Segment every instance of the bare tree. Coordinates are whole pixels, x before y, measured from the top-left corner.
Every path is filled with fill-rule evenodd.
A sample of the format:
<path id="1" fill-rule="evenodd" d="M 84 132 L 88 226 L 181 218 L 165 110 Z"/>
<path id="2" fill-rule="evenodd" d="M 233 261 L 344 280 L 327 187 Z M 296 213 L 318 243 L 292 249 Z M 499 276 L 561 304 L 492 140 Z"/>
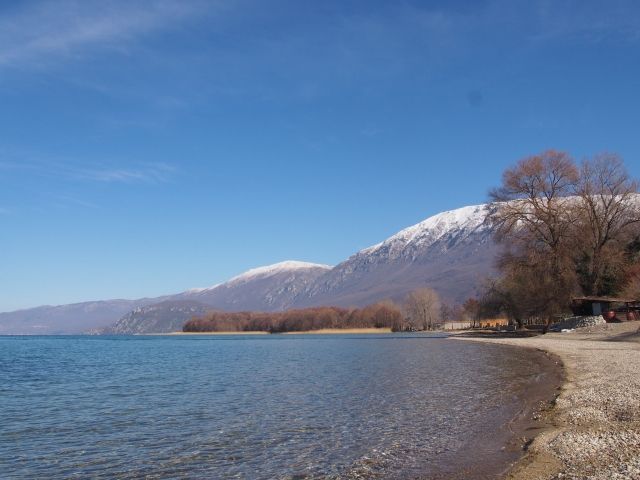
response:
<path id="1" fill-rule="evenodd" d="M 640 262 L 631 265 L 625 270 L 623 278 L 623 291 L 621 292 L 623 297 L 631 299 L 640 300 Z"/>
<path id="2" fill-rule="evenodd" d="M 504 294 L 498 294 L 507 304 L 520 306 L 514 316 L 541 314 L 549 318 L 567 305 L 569 299 L 576 289 L 577 282 L 572 260 L 572 238 L 577 215 L 571 199 L 579 180 L 579 172 L 572 157 L 566 152 L 547 150 L 541 154 L 528 157 L 507 168 L 503 175 L 501 187 L 490 190 L 489 196 L 496 207 L 491 219 L 497 227 L 496 240 L 502 243 L 502 249 L 496 260 L 496 265 L 505 278 L 493 293 L 505 291 L 509 293 L 507 300 Z M 525 280 L 530 284 L 532 279 L 535 283 L 536 289 L 526 289 L 516 288 Z M 522 318 L 513 318 L 520 323 Z M 530 308 L 524 308 L 528 303 Z"/>
<path id="3" fill-rule="evenodd" d="M 501 187 L 490 190 L 489 197 L 498 207 L 491 218 L 497 226 L 497 238 L 501 241 L 508 240 L 512 246 L 518 244 L 544 251 L 554 257 L 560 258 L 566 250 L 572 226 L 575 222 L 575 213 L 571 207 L 570 198 L 574 193 L 580 175 L 572 157 L 566 152 L 547 150 L 541 154 L 521 159 L 513 166 L 508 167 L 503 174 Z"/>
<path id="4" fill-rule="evenodd" d="M 422 288 L 413 291 L 405 296 L 404 303 L 406 313 L 409 318 L 411 323 L 415 328 L 423 330 L 431 330 L 437 327 L 440 322 L 440 311 L 441 303 L 438 294 L 434 290 L 427 288 Z"/>
<path id="5" fill-rule="evenodd" d="M 481 303 L 478 299 L 474 298 L 468 298 L 462 305 L 468 319 L 470 328 L 475 328 L 479 326 L 479 322 L 481 314 Z"/>
<path id="6" fill-rule="evenodd" d="M 483 292 L 484 308 L 500 309 L 520 324 L 525 317 L 545 317 L 549 321 L 557 314 L 567 309 L 571 296 L 581 292 L 588 295 L 609 295 L 617 293 L 623 286 L 623 275 L 629 265 L 637 261 L 630 254 L 630 247 L 640 234 L 640 202 L 638 181 L 631 178 L 624 165 L 624 161 L 616 154 L 602 153 L 583 161 L 579 169 L 567 152 L 548 150 L 541 154 L 524 158 L 504 171 L 501 186 L 488 192 L 495 207 L 490 219 L 497 225 L 495 239 L 503 245 L 496 259 L 496 265 L 503 277 L 486 283 Z"/>
<path id="7" fill-rule="evenodd" d="M 449 305 L 443 303 L 440 308 L 440 319 L 445 322 L 451 320 L 453 314 L 452 312 L 452 308 L 448 306 Z"/>
<path id="8" fill-rule="evenodd" d="M 380 306 L 384 306 L 392 310 L 396 310 L 400 312 L 402 309 L 401 305 L 391 299 L 384 299 L 384 300 L 377 301 L 375 305 Z"/>
<path id="9" fill-rule="evenodd" d="M 640 222 L 640 202 L 638 196 L 640 183 L 629 175 L 624 164 L 624 160 L 616 153 L 605 152 L 583 161 L 581 165 L 579 183 L 575 193 L 579 196 L 579 221 L 575 237 L 580 256 L 577 260 L 577 268 L 583 292 L 588 295 L 611 295 L 615 292 L 617 280 L 626 261 L 626 248 L 638 235 L 638 226 Z"/>

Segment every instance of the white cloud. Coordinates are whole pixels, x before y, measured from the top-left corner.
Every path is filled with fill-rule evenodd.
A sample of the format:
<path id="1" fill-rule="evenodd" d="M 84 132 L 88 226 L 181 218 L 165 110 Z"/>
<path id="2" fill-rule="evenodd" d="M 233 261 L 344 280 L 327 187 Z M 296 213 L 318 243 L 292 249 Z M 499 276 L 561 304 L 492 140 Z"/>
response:
<path id="1" fill-rule="evenodd" d="M 0 161 L 0 170 L 4 170 L 9 175 L 53 178 L 58 180 L 73 181 L 85 181 L 135 183 L 149 183 L 158 184 L 168 182 L 177 171 L 174 166 L 158 162 L 153 163 L 147 162 L 128 162 L 124 167 L 121 162 L 104 162 L 63 158 L 43 158 L 32 152 L 23 152 L 10 161 Z"/>
<path id="2" fill-rule="evenodd" d="M 605 3 L 597 2 L 570 2 L 560 3 L 541 1 L 537 3 L 536 13 L 539 24 L 538 32 L 531 38 L 535 41 L 569 41 L 573 43 L 597 43 L 607 39 L 618 39 L 634 41 L 640 39 L 640 10 L 635 2 L 620 0 Z"/>
<path id="3" fill-rule="evenodd" d="M 87 54 L 87 47 L 94 47 L 120 50 L 125 54 L 128 46 L 136 37 L 156 30 L 173 26 L 182 19 L 195 15 L 202 9 L 203 3 L 196 1 L 161 0 L 152 2 L 138 2 L 134 1 L 122 2 L 113 1 L 99 2 L 89 2 L 72 0 L 44 1 L 28 4 L 25 8 L 5 14 L 0 20 L 0 66 L 22 68 L 42 68 L 56 63 L 62 58 L 81 58 Z"/>
<path id="4" fill-rule="evenodd" d="M 74 170 L 70 173 L 74 178 L 84 180 L 91 180 L 105 182 L 120 182 L 131 183 L 135 182 L 156 183 L 163 183 L 168 181 L 171 174 L 176 170 L 172 167 L 165 164 L 148 164 L 135 169 L 123 168 L 112 168 L 80 169 Z"/>
<path id="5" fill-rule="evenodd" d="M 607 6 L 595 1 L 568 2 L 492 0 L 480 5 L 446 4 L 437 8 L 424 3 L 390 2 L 382 5 L 343 9 L 338 2 L 321 7 L 315 3 L 282 0 L 273 2 L 181 0 L 122 1 L 41 0 L 0 15 L 0 73 L 14 69 L 47 71 L 83 62 L 94 62 L 95 70 L 66 69 L 64 79 L 85 87 L 131 98 L 152 98 L 155 105 L 170 111 L 205 102 L 212 96 L 232 97 L 250 93 L 263 100 L 312 99 L 338 88 L 360 89 L 365 94 L 400 78 L 436 78 L 448 69 L 468 65 L 483 65 L 493 60 L 497 69 L 505 57 L 525 57 L 529 48 L 569 42 L 582 43 L 609 37 L 639 38 L 640 10 L 631 2 L 613 0 Z M 124 57 L 137 59 L 124 68 L 110 57 L 105 65 L 100 63 L 105 52 L 117 52 Z M 175 32 L 159 40 L 155 33 Z"/>

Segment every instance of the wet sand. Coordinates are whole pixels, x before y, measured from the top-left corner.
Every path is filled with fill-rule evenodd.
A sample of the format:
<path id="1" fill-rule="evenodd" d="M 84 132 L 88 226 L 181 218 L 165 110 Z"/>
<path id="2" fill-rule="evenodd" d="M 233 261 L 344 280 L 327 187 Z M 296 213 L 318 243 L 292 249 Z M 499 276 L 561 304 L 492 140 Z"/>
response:
<path id="1" fill-rule="evenodd" d="M 458 335 L 459 339 L 488 342 L 537 349 L 559 358 L 566 374 L 566 379 L 555 402 L 540 405 L 537 413 L 528 414 L 524 422 L 516 420 L 514 424 L 523 438 L 534 437 L 532 441 L 522 439 L 525 455 L 502 477 L 513 479 L 548 479 L 571 478 L 608 479 L 613 478 L 640 479 L 640 342 L 639 321 L 617 324 L 607 324 L 579 329 L 572 332 L 520 337 L 508 334 Z"/>
<path id="2" fill-rule="evenodd" d="M 493 479 L 503 477 L 521 459 L 526 448 L 540 432 L 550 429 L 551 425 L 547 418 L 542 418 L 541 413 L 550 410 L 565 380 L 564 371 L 559 357 L 536 349 L 523 349 L 505 344 L 504 348 L 511 348 L 515 355 L 526 358 L 527 362 L 536 365 L 537 374 L 532 378 L 527 378 L 523 389 L 516 398 L 505 397 L 499 408 L 516 413 L 505 423 L 504 414 L 496 418 L 486 417 L 477 432 L 468 432 L 469 436 L 462 450 L 468 453 L 462 457 L 456 455 L 446 459 L 437 472 L 424 476 L 410 477 L 414 480 L 421 479 L 439 480 L 476 479 Z M 456 336 L 472 340 L 482 340 L 484 335 L 473 332 Z M 498 430 L 495 425 L 501 425 Z"/>

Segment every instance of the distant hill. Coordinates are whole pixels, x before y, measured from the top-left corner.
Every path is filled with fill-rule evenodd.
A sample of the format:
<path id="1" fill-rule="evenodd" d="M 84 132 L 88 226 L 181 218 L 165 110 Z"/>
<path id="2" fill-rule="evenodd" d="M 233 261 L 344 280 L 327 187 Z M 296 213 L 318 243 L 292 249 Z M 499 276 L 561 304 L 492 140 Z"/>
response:
<path id="1" fill-rule="evenodd" d="M 117 300 L 95 301 L 56 306 L 43 306 L 10 312 L 0 313 L 0 334 L 6 335 L 24 334 L 28 335 L 49 334 L 67 334 L 82 333 L 91 329 L 107 327 L 120 317 L 135 308 L 150 305 L 163 301 L 166 297 L 146 298 L 136 300 Z"/>
<path id="2" fill-rule="evenodd" d="M 488 205 L 477 205 L 441 213 L 402 231 L 379 244 L 362 250 L 334 267 L 303 262 L 289 261 L 250 270 L 224 283 L 205 288 L 195 288 L 178 294 L 150 299 L 91 302 L 53 307 L 41 307 L 0 314 L 0 334 L 59 333 L 80 333 L 98 329 L 115 333 L 115 329 L 135 333 L 168 331 L 169 324 L 159 318 L 166 314 L 170 316 L 170 306 L 144 312 L 135 310 L 166 302 L 191 301 L 209 306 L 214 304 L 220 311 L 281 311 L 286 309 L 330 305 L 343 307 L 364 306 L 386 298 L 401 300 L 406 293 L 417 288 L 428 287 L 436 289 L 445 303 L 460 303 L 473 294 L 480 277 L 490 274 L 497 247 L 492 240 L 493 231 L 487 220 Z"/>
<path id="3" fill-rule="evenodd" d="M 200 316 L 213 308 L 203 303 L 191 300 L 179 300 L 177 301 L 165 301 L 154 305 L 143 307 L 138 307 L 118 320 L 112 325 L 104 329 L 99 330 L 91 333 L 110 334 L 133 334 L 166 333 L 182 330 L 182 326 L 191 318 L 196 315 Z"/>

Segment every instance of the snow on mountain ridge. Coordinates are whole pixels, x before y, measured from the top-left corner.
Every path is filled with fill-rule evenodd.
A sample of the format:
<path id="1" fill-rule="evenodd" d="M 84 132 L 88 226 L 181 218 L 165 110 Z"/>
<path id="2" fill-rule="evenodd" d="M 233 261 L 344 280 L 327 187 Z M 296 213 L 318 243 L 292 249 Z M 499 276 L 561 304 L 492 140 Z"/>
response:
<path id="1" fill-rule="evenodd" d="M 410 247 L 417 248 L 432 244 L 448 233 L 470 232 L 481 226 L 485 221 L 487 213 L 487 205 L 474 205 L 439 213 L 417 224 L 404 229 L 381 243 L 364 249 L 353 255 L 351 259 L 367 257 L 386 257 L 392 259 L 400 256 Z M 334 267 L 313 263 L 289 260 L 266 266 L 251 269 L 223 283 L 205 288 L 195 288 L 185 291 L 185 295 L 196 295 L 210 291 L 220 287 L 232 287 L 262 278 L 266 278 L 284 272 L 312 268 L 322 268 L 329 272 Z"/>
<path id="2" fill-rule="evenodd" d="M 224 285 L 228 286 L 239 283 L 243 283 L 251 279 L 264 278 L 280 273 L 288 271 L 293 271 L 301 269 L 320 268 L 327 270 L 332 270 L 331 266 L 307 262 L 293 261 L 285 261 L 278 263 L 249 270 L 227 281 Z"/>
<path id="3" fill-rule="evenodd" d="M 401 251 L 411 245 L 415 247 L 422 246 L 426 243 L 432 244 L 448 233 L 466 231 L 477 229 L 485 222 L 487 213 L 487 204 L 469 206 L 437 214 L 415 225 L 404 229 L 383 242 L 360 251 L 354 256 L 371 255 L 383 252 Z"/>
<path id="4" fill-rule="evenodd" d="M 216 288 L 222 284 L 217 284 L 209 287 L 198 287 L 189 289 L 183 292 L 184 295 L 189 295 L 201 293 L 203 292 L 212 290 Z"/>
<path id="5" fill-rule="evenodd" d="M 182 295 L 195 295 L 211 291 L 222 286 L 227 286 L 248 281 L 249 279 L 264 278 L 286 271 L 293 271 L 306 268 L 321 268 L 329 270 L 333 267 L 329 266 L 307 262 L 293 261 L 284 261 L 274 264 L 255 268 L 247 271 L 225 282 L 208 287 L 198 287 L 189 289 L 183 292 Z"/>

